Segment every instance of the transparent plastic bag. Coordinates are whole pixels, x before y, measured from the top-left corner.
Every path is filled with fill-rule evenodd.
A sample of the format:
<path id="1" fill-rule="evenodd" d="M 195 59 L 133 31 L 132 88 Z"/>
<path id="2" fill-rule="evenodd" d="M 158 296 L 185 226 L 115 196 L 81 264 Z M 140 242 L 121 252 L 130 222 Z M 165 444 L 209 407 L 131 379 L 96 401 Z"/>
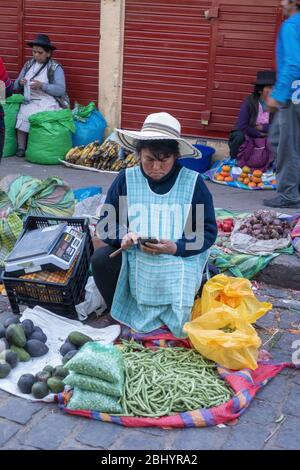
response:
<path id="1" fill-rule="evenodd" d="M 122 383 L 124 380 L 124 363 L 122 353 L 114 345 L 103 345 L 97 342 L 87 342 L 80 350 L 65 366 L 69 370 L 85 375 L 102 379 L 112 383 Z"/>
<path id="2" fill-rule="evenodd" d="M 102 393 L 114 397 L 122 397 L 124 381 L 117 383 L 112 383 L 98 378 L 92 377 L 86 375 L 74 373 L 70 373 L 64 380 L 64 384 L 70 386 L 74 388 L 79 388 L 83 390 Z"/>
<path id="3" fill-rule="evenodd" d="M 72 396 L 67 406 L 68 409 L 79 410 L 89 410 L 112 414 L 122 414 L 123 412 L 122 406 L 117 398 L 102 394 L 101 393 L 82 390 L 75 388 Z"/>

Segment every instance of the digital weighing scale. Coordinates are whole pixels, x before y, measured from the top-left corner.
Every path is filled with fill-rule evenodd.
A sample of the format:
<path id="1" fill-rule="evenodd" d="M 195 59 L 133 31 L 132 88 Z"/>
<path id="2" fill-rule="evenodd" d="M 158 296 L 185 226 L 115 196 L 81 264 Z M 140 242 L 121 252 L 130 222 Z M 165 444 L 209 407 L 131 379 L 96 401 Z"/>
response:
<path id="1" fill-rule="evenodd" d="M 68 270 L 72 265 L 80 250 L 85 234 L 64 223 L 59 224 L 48 227 L 27 231 L 17 243 L 5 262 L 5 271 L 11 275 L 19 276 L 43 270 L 53 271 L 62 270 Z"/>

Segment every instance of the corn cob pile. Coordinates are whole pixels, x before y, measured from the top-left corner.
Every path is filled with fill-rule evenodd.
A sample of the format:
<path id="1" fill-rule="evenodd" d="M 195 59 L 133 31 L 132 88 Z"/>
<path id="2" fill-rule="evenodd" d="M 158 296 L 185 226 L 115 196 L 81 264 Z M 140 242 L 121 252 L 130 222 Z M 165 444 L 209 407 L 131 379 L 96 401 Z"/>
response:
<path id="1" fill-rule="evenodd" d="M 138 158 L 133 154 L 125 153 L 124 157 L 122 160 L 119 155 L 120 147 L 116 142 L 110 141 L 105 141 L 101 146 L 98 141 L 94 141 L 86 146 L 74 147 L 65 155 L 65 160 L 71 163 L 88 167 L 92 167 L 100 170 L 113 171 L 117 172 L 122 169 L 134 166 L 138 164 Z"/>

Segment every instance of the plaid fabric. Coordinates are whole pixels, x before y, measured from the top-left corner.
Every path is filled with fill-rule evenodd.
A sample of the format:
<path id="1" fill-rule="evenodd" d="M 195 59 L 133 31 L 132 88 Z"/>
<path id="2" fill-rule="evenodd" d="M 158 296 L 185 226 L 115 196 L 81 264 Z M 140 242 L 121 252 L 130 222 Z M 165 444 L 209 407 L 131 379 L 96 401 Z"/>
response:
<path id="1" fill-rule="evenodd" d="M 146 333 L 166 324 L 175 337 L 186 337 L 182 330 L 185 323 L 189 321 L 195 296 L 200 286 L 203 272 L 208 258 L 208 252 L 193 256 L 184 258 L 177 256 L 166 255 L 152 256 L 135 247 L 123 253 L 123 263 L 116 290 L 112 307 L 112 316 L 122 323 L 129 326 L 138 331 Z M 161 195 L 156 194 L 150 190 L 146 179 L 142 174 L 139 166 L 126 170 L 129 223 L 130 230 L 139 231 L 144 235 L 143 231 L 134 229 L 131 224 L 134 214 L 130 214 L 131 208 L 137 205 L 148 210 L 142 210 L 143 218 L 148 214 L 147 222 L 151 228 L 149 233 L 152 237 L 175 240 L 182 237 L 198 174 L 188 169 L 182 168 L 172 189 L 167 194 Z M 166 213 L 162 214 L 161 220 L 155 213 L 151 218 L 151 206 L 156 207 L 164 205 L 168 209 L 173 206 L 178 205 L 182 207 L 182 216 L 174 218 L 173 224 L 167 218 Z M 166 225 L 175 225 L 170 234 L 165 232 Z"/>
<path id="2" fill-rule="evenodd" d="M 216 178 L 218 174 L 222 171 L 222 165 L 229 165 L 231 168 L 231 176 L 232 174 L 232 169 L 237 166 L 234 160 L 228 159 L 230 160 L 224 160 L 215 164 L 213 168 L 209 170 L 203 175 L 204 179 L 212 181 L 212 182 L 236 188 L 248 190 L 269 190 L 276 189 L 276 185 L 272 185 L 270 181 L 277 179 L 275 173 L 269 176 L 268 181 L 263 181 L 265 186 L 261 187 L 252 188 L 239 181 L 228 182 L 222 181 L 217 181 Z"/>
<path id="3" fill-rule="evenodd" d="M 300 213 L 296 213 L 295 215 L 289 216 L 284 217 L 284 220 L 288 220 L 290 223 L 295 224 L 293 229 L 291 233 L 292 242 L 292 246 L 298 256 L 300 256 Z"/>
<path id="4" fill-rule="evenodd" d="M 22 230 L 23 226 L 22 221 L 16 213 L 12 213 L 5 217 L 0 218 L 0 266 L 4 266 L 4 262 L 7 257 L 12 250 Z"/>
<path id="5" fill-rule="evenodd" d="M 296 224 L 291 234 L 292 240 L 292 244 L 299 257 L 300 255 L 300 218 L 299 220 Z"/>
<path id="6" fill-rule="evenodd" d="M 232 371 L 219 367 L 218 371 L 221 377 L 230 385 L 234 392 L 234 395 L 230 401 L 217 407 L 206 409 L 200 409 L 158 418 L 135 417 L 115 416 L 98 412 L 93 410 L 70 410 L 67 406 L 71 396 L 70 392 L 56 395 L 55 399 L 62 410 L 71 415 L 77 415 L 91 419 L 112 423 L 128 427 L 150 427 L 173 428 L 190 428 L 215 426 L 221 424 L 229 423 L 236 419 L 244 413 L 259 390 L 284 369 L 288 367 L 293 368 L 298 368 L 294 365 L 289 363 L 280 363 L 276 364 L 268 363 L 261 363 L 255 371 L 245 369 L 238 371 Z M 144 335 L 140 340 L 148 348 L 151 342 L 154 347 L 156 341 L 179 342 L 167 331 L 162 331 L 157 332 L 153 332 L 148 335 Z M 137 340 L 137 338 L 133 332 L 132 336 Z M 180 346 L 184 346 L 181 341 Z"/>
<path id="7" fill-rule="evenodd" d="M 62 270 L 53 272 L 47 271 L 42 271 L 34 273 L 24 275 L 20 277 L 21 279 L 30 280 L 34 280 L 51 283 L 56 284 L 66 284 L 72 274 L 77 261 L 77 259 L 75 259 L 73 263 L 73 264 L 69 270 L 65 271 Z"/>
<path id="8" fill-rule="evenodd" d="M 300 237 L 300 218 L 299 220 L 296 224 L 292 231 L 291 236 L 293 239 L 299 237 Z"/>

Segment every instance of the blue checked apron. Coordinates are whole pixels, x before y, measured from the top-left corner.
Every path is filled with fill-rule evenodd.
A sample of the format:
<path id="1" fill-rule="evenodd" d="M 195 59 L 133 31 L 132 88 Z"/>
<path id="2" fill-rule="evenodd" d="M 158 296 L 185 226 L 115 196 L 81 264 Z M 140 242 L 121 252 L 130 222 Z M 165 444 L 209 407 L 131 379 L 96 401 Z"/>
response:
<path id="1" fill-rule="evenodd" d="M 136 246 L 122 253 L 122 265 L 111 309 L 111 314 L 115 319 L 139 332 L 148 333 L 166 324 L 175 337 L 181 338 L 186 336 L 183 331 L 183 325 L 190 320 L 194 298 L 201 284 L 202 276 L 208 257 L 208 251 L 200 254 L 188 257 L 183 257 L 164 254 L 155 256 L 143 252 Z M 140 233 L 144 237 L 152 237 L 175 241 L 181 238 L 183 233 L 193 196 L 198 173 L 188 169 L 182 168 L 174 185 L 168 193 L 161 195 L 155 193 L 150 189 L 147 179 L 143 176 L 140 167 L 134 167 L 126 170 L 129 230 Z M 170 221 L 168 210 L 171 206 L 174 210 L 175 217 Z M 139 214 L 139 223 L 137 226 L 137 214 Z"/>

